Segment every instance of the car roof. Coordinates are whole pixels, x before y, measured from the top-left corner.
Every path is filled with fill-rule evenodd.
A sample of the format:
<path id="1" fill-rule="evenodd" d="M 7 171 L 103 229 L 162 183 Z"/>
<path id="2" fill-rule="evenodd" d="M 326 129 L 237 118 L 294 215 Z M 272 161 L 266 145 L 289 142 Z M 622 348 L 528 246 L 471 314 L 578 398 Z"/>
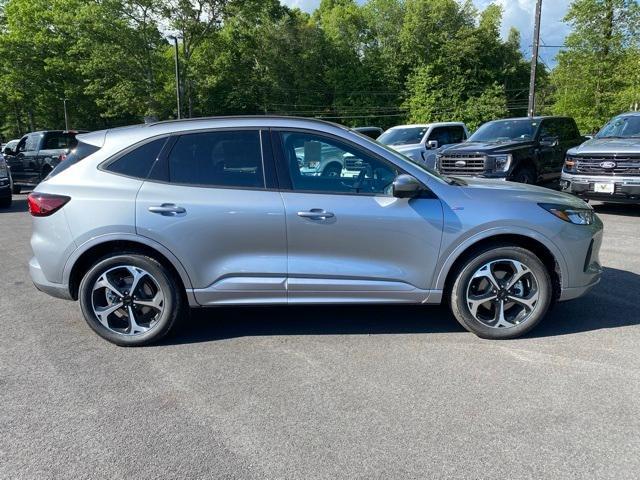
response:
<path id="1" fill-rule="evenodd" d="M 152 137 L 176 133 L 221 128 L 296 128 L 317 130 L 329 133 L 350 133 L 355 135 L 350 129 L 342 125 L 318 119 L 302 117 L 270 116 L 263 115 L 256 115 L 252 116 L 230 116 L 195 118 L 164 121 L 121 127 L 77 135 L 80 141 L 101 147 L 105 142 L 125 143 L 132 144 Z"/>
<path id="2" fill-rule="evenodd" d="M 464 122 L 431 122 L 433 123 L 415 124 L 411 124 L 399 125 L 389 128 L 389 130 L 405 128 L 428 128 L 432 126 L 465 126 Z"/>

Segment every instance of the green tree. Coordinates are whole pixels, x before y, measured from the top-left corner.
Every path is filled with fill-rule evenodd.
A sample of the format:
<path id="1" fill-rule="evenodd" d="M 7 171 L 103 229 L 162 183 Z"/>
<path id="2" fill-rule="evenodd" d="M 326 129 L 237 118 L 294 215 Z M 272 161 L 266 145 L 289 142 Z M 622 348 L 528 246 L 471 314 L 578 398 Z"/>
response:
<path id="1" fill-rule="evenodd" d="M 572 3 L 565 20 L 573 29 L 565 41 L 567 49 L 558 55 L 558 64 L 551 76 L 555 99 L 553 111 L 559 114 L 567 114 L 575 117 L 582 131 L 591 131 L 600 127 L 614 115 L 628 109 L 636 102 L 640 102 L 639 61 L 640 5 L 634 0 L 577 0 Z"/>

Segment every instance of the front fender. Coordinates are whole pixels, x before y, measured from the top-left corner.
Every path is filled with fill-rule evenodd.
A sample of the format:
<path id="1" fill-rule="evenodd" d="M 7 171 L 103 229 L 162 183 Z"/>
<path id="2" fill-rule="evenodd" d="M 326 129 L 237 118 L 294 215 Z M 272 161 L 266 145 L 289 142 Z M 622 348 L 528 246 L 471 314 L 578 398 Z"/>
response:
<path id="1" fill-rule="evenodd" d="M 502 235 L 517 235 L 530 238 L 537 241 L 546 247 L 554 257 L 560 269 L 561 284 L 563 289 L 567 287 L 569 269 L 564 255 L 555 243 L 550 239 L 544 235 L 536 231 L 522 227 L 512 226 L 505 226 L 501 227 L 494 227 L 475 233 L 468 237 L 455 243 L 457 246 L 450 252 L 442 256 L 440 261 L 436 269 L 437 275 L 434 290 L 444 290 L 446 279 L 452 267 L 458 258 L 471 247 L 484 240 Z"/>

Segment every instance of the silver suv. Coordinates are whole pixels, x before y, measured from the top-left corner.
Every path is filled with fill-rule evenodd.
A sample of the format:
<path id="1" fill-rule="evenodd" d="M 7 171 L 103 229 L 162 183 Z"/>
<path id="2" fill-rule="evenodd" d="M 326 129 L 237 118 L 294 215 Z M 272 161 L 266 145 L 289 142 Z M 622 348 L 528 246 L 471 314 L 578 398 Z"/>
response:
<path id="1" fill-rule="evenodd" d="M 340 126 L 310 119 L 259 117 L 240 117 L 163 122 L 78 135 L 78 146 L 27 199 L 34 219 L 30 271 L 37 288 L 54 296 L 78 300 L 87 323 L 100 336 L 119 345 L 140 345 L 155 341 L 167 334 L 189 307 L 246 304 L 383 303 L 439 304 L 446 299 L 461 325 L 484 338 L 513 338 L 530 330 L 543 317 L 552 301 L 577 298 L 598 282 L 601 271 L 598 255 L 602 236 L 602 223 L 587 204 L 573 196 L 537 187 L 482 179 L 461 180 L 442 176 L 365 137 Z M 333 177 L 305 174 L 298 159 L 301 149 L 316 156 L 339 151 L 359 164 L 359 171 Z"/>
<path id="2" fill-rule="evenodd" d="M 631 112 L 614 117 L 594 138 L 567 152 L 561 179 L 561 186 L 564 191 L 574 193 L 582 198 L 623 203 L 640 203 L 640 112 Z"/>

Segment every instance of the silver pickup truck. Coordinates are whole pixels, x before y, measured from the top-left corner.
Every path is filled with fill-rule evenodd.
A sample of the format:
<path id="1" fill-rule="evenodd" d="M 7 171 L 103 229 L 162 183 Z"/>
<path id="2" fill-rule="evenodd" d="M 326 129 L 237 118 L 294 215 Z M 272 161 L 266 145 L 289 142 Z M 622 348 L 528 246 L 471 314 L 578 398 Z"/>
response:
<path id="1" fill-rule="evenodd" d="M 561 178 L 561 186 L 564 191 L 578 195 L 582 198 L 621 203 L 640 203 L 640 112 L 631 112 L 616 116 L 598 132 L 593 139 L 589 140 L 567 152 Z"/>

